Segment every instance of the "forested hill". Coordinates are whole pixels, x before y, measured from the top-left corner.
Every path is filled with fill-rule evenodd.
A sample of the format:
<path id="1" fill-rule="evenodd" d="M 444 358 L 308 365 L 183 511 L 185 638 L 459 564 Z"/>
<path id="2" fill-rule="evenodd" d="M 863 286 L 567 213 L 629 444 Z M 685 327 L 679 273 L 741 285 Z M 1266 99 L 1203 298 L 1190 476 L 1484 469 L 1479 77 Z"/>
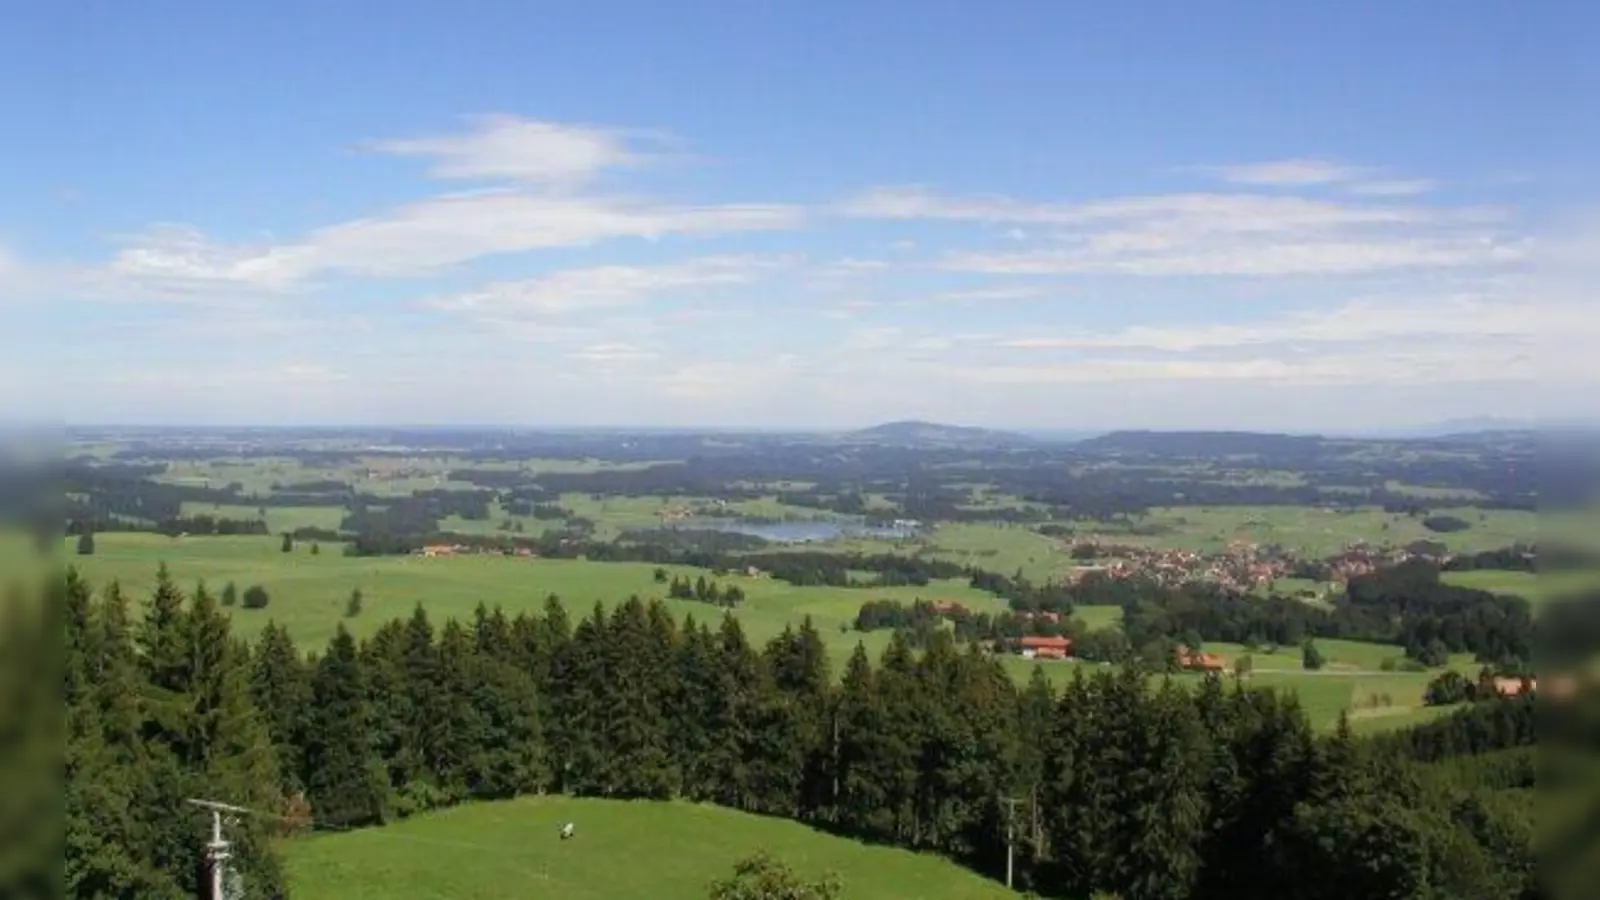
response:
<path id="1" fill-rule="evenodd" d="M 908 446 L 1011 447 L 1031 445 L 1035 441 L 1018 433 L 967 426 L 952 425 L 914 420 L 886 423 L 846 433 L 844 439 L 850 442 L 865 442 Z"/>
<path id="2" fill-rule="evenodd" d="M 1268 459 L 1309 458 L 1320 454 L 1329 441 L 1323 437 L 1234 431 L 1170 431 L 1127 430 L 1117 431 L 1076 443 L 1073 448 L 1086 454 L 1101 456 L 1140 456 L 1162 458 L 1215 458 L 1246 456 Z"/>

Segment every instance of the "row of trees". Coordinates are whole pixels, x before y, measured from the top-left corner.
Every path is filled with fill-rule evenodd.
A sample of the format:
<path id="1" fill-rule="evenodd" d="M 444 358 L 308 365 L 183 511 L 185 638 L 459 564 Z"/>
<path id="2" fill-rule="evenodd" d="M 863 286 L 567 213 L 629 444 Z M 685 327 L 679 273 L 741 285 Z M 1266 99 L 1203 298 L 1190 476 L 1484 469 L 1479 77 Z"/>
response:
<path id="1" fill-rule="evenodd" d="M 66 883 L 72 896 L 191 896 L 203 871 L 199 819 L 182 815 L 182 798 L 205 792 L 263 813 L 242 823 L 239 862 L 254 897 L 285 895 L 267 838 L 304 813 L 329 826 L 362 827 L 452 803 L 542 791 L 625 798 L 684 797 L 808 822 L 852 836 L 949 855 L 991 875 L 1003 871 L 1008 831 L 1017 837 L 1020 882 L 1050 896 L 1114 892 L 1130 900 L 1227 897 L 1516 897 L 1530 879 L 1523 812 L 1494 806 L 1456 820 L 1466 796 L 1443 789 L 1401 754 L 1370 751 L 1345 732 L 1318 739 L 1293 698 L 1209 680 L 1198 691 L 1148 679 L 1137 666 L 1075 679 L 1057 693 L 1038 671 L 1021 691 L 992 657 L 937 636 L 920 656 L 897 636 L 875 665 L 858 644 L 835 683 L 820 635 L 807 623 L 754 648 L 732 615 L 711 626 L 632 599 L 574 622 L 555 597 L 538 616 L 480 608 L 472 622 L 434 625 L 421 609 L 359 643 L 341 627 L 321 653 L 305 657 L 282 628 L 270 625 L 252 647 L 233 638 L 219 604 L 202 588 L 187 600 L 163 573 L 142 622 L 113 585 L 97 595 L 70 574 L 59 587 L 66 612 L 68 746 Z"/>
<path id="2" fill-rule="evenodd" d="M 742 604 L 745 598 L 743 589 L 737 585 L 724 586 L 701 575 L 691 582 L 687 576 L 679 576 L 668 579 L 664 569 L 656 569 L 655 576 L 657 583 L 668 583 L 667 596 L 674 599 L 692 600 L 729 608 L 735 608 Z"/>

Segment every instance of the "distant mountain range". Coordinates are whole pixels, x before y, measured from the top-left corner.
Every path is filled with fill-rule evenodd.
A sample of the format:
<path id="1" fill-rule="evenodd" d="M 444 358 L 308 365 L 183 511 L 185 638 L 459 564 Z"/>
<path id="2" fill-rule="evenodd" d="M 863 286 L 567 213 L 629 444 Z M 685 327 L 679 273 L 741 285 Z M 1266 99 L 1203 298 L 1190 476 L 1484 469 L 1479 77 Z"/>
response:
<path id="1" fill-rule="evenodd" d="M 905 420 L 882 424 L 845 433 L 842 438 L 848 442 L 886 444 L 901 446 L 1004 447 L 1025 446 L 1037 443 L 1034 439 L 1020 433 L 967 426 L 952 425 L 915 420 Z"/>

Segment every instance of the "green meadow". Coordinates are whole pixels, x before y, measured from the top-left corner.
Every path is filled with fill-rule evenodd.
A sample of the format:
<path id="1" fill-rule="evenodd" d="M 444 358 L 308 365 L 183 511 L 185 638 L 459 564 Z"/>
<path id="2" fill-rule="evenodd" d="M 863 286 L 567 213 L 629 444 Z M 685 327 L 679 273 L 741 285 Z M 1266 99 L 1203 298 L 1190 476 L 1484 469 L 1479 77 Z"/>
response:
<path id="1" fill-rule="evenodd" d="M 1600 572 L 1583 570 L 1568 570 L 1536 573 L 1495 570 L 1477 570 L 1465 572 L 1445 572 L 1441 577 L 1446 583 L 1524 597 L 1535 609 L 1548 600 L 1581 590 L 1592 590 L 1600 586 Z"/>
<path id="2" fill-rule="evenodd" d="M 1442 542 L 1454 553 L 1475 552 L 1533 540 L 1538 534 L 1538 517 L 1532 512 L 1513 510 L 1452 509 L 1447 511 L 1468 521 L 1472 527 L 1460 532 L 1434 533 L 1422 525 L 1420 518 L 1385 512 L 1379 507 L 1340 509 L 1306 506 L 1157 507 L 1125 527 L 1083 531 L 1085 535 L 1094 533 L 1105 540 L 1163 548 L 1218 552 L 1235 540 L 1260 544 L 1275 543 L 1302 553 L 1317 556 L 1329 555 L 1356 541 L 1397 546 L 1424 539 Z"/>
<path id="3" fill-rule="evenodd" d="M 114 579 L 137 599 L 149 596 L 159 564 L 166 563 L 174 579 L 187 590 L 203 581 L 212 592 L 233 581 L 241 590 L 254 583 L 266 588 L 272 600 L 266 610 L 233 610 L 237 632 L 250 638 L 271 619 L 286 627 L 297 641 L 316 648 L 324 644 L 342 621 L 357 636 L 368 635 L 386 620 L 409 614 L 419 602 L 436 621 L 470 618 L 477 604 L 500 605 L 509 614 L 542 608 L 546 597 L 555 593 L 574 617 L 587 614 L 596 602 L 608 605 L 632 595 L 662 598 L 678 618 L 691 614 L 700 620 L 720 620 L 724 610 L 704 603 L 665 599 L 665 586 L 654 581 L 655 565 L 491 556 L 443 557 L 345 557 L 337 545 L 324 545 L 315 556 L 304 541 L 285 554 L 277 537 L 192 537 L 175 539 L 145 533 L 104 533 L 97 536 L 94 556 L 66 556 L 97 587 Z M 844 633 L 866 600 L 955 599 L 973 609 L 1001 611 L 1005 603 L 960 581 L 939 582 L 923 587 L 871 588 L 798 587 L 773 579 L 732 574 L 717 579 L 705 570 L 665 566 L 671 575 L 702 576 L 741 588 L 747 597 L 737 614 L 751 641 L 761 643 L 809 615 L 828 639 L 838 666 L 858 638 L 875 650 L 887 642 L 888 632 Z M 363 592 L 363 612 L 354 619 L 343 618 L 348 598 L 356 588 Z"/>
<path id="4" fill-rule="evenodd" d="M 287 881 L 295 898 L 353 900 L 507 900 L 558 897 L 567 900 L 612 900 L 623 897 L 656 900 L 704 900 L 713 881 L 729 876 L 736 861 L 762 849 L 811 881 L 833 872 L 842 880 L 843 896 L 856 900 L 978 900 L 1016 896 L 1000 885 L 938 857 L 831 836 L 795 822 L 696 804 L 545 797 L 469 805 L 427 814 L 384 827 L 287 840 L 284 850 Z M 556 832 L 566 821 L 575 824 L 576 837 L 561 841 Z"/>
<path id="5" fill-rule="evenodd" d="M 321 648 L 341 623 L 359 637 L 372 633 L 386 620 L 406 616 L 420 603 L 436 621 L 470 618 L 478 604 L 499 605 L 509 614 L 542 609 L 546 596 L 557 594 L 573 617 L 586 615 L 596 603 L 610 605 L 633 594 L 663 600 L 678 619 L 690 614 L 700 621 L 719 621 L 724 610 L 698 602 L 665 599 L 665 586 L 654 580 L 655 565 L 492 556 L 422 557 L 345 557 L 339 545 L 324 545 L 316 555 L 304 542 L 283 554 L 278 537 L 169 537 L 139 533 L 102 533 L 93 556 L 66 556 L 96 587 L 115 580 L 138 601 L 150 595 L 159 564 L 166 563 L 176 581 L 188 591 L 201 582 L 216 593 L 229 581 L 241 589 L 260 583 L 272 598 L 267 610 L 231 610 L 237 633 L 253 638 L 269 620 L 282 624 L 304 647 Z M 1422 706 L 1422 694 L 1433 673 L 1385 672 L 1383 662 L 1403 656 L 1400 648 L 1362 642 L 1329 640 L 1317 642 L 1328 663 L 1319 673 L 1302 670 L 1300 647 L 1248 649 L 1236 644 L 1210 643 L 1205 648 L 1231 663 L 1248 652 L 1253 661 L 1250 683 L 1295 690 L 1317 727 L 1330 727 L 1344 710 L 1365 729 L 1397 726 L 1434 714 Z M 924 587 L 870 588 L 797 587 L 774 579 L 731 574 L 716 578 L 705 570 L 666 566 L 670 575 L 702 576 L 741 587 L 747 598 L 736 613 L 752 644 L 759 645 L 809 615 L 824 636 L 836 672 L 858 640 L 875 656 L 887 643 L 890 632 L 857 633 L 850 627 L 861 604 L 869 599 L 954 599 L 976 610 L 1003 611 L 1005 603 L 960 581 L 938 582 Z M 1108 627 L 1120 621 L 1120 608 L 1084 605 L 1074 613 L 1092 628 Z M 1004 657 L 1001 664 L 1020 682 L 1029 678 L 1036 663 L 1017 657 Z M 1058 684 L 1085 662 L 1042 662 L 1046 674 Z M 364 596 L 362 613 L 346 619 L 347 598 L 358 588 Z M 1470 674 L 1477 670 L 1469 657 L 1456 657 L 1450 665 Z"/>

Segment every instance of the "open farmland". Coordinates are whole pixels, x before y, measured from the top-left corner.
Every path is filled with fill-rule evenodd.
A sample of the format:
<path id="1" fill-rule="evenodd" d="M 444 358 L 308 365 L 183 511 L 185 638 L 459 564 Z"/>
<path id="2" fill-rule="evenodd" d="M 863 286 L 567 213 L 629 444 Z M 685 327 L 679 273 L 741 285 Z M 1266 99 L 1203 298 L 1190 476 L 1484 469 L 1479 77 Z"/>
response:
<path id="1" fill-rule="evenodd" d="M 977 900 L 1015 896 L 997 884 L 942 858 L 834 837 L 798 823 L 694 804 L 550 797 L 471 805 L 429 814 L 384 827 L 291 840 L 285 848 L 289 885 L 295 898 L 354 900 L 505 900 L 559 897 L 568 900 L 613 900 L 624 897 L 657 900 L 703 900 L 711 882 L 729 875 L 736 861 L 758 850 L 768 851 L 809 881 L 834 871 L 850 900 Z M 576 824 L 576 839 L 559 841 L 556 830 L 566 821 Z"/>
<path id="2" fill-rule="evenodd" d="M 285 555 L 276 537 L 215 537 L 172 539 L 155 534 L 100 534 L 94 556 L 67 558 L 96 586 L 114 580 L 141 600 L 153 587 L 158 566 L 165 562 L 177 583 L 188 591 L 200 580 L 215 592 L 230 580 L 240 587 L 260 583 L 272 600 L 267 610 L 234 610 L 235 629 L 251 638 L 271 619 L 285 626 L 297 641 L 308 647 L 322 647 L 341 621 L 356 635 L 368 634 L 386 620 L 406 615 L 420 602 L 435 620 L 470 617 L 477 604 L 500 605 L 509 613 L 541 609 L 548 595 L 557 594 L 574 617 L 585 615 L 597 601 L 608 605 L 636 593 L 643 598 L 664 597 L 666 586 L 655 582 L 651 564 L 532 559 L 499 556 L 423 557 L 345 557 L 333 545 L 314 556 L 303 543 Z M 871 588 L 798 587 L 776 580 L 729 574 L 718 579 L 705 570 L 668 566 L 669 574 L 711 578 L 744 589 L 746 600 L 736 613 L 752 642 L 763 642 L 810 615 L 833 649 L 836 667 L 859 637 L 873 650 L 888 640 L 888 632 L 840 634 L 867 599 L 955 599 L 973 609 L 999 611 L 1004 603 L 961 582 L 936 583 L 923 587 Z M 694 601 L 665 600 L 675 616 L 717 620 L 722 609 Z M 343 619 L 346 601 L 354 589 L 362 590 L 364 610 L 356 619 Z"/>
<path id="3" fill-rule="evenodd" d="M 1462 509 L 1454 512 L 1472 525 L 1462 532 L 1436 533 L 1423 526 L 1419 518 L 1400 513 L 1387 513 L 1376 507 L 1340 509 L 1311 506 L 1273 506 L 1181 507 L 1152 508 L 1147 515 L 1131 517 L 1126 526 L 1098 528 L 1086 523 L 1079 530 L 1083 537 L 1162 548 L 1218 552 L 1234 541 L 1277 545 L 1306 555 L 1327 556 L 1356 541 L 1401 546 L 1420 539 L 1443 543 L 1454 553 L 1476 552 L 1533 540 L 1538 532 L 1537 515 L 1528 511 Z"/>
<path id="4" fill-rule="evenodd" d="M 1575 591 L 1600 587 L 1600 572 L 1580 570 L 1533 573 L 1497 570 L 1478 570 L 1474 571 L 1442 573 L 1442 580 L 1453 585 L 1521 596 L 1537 609 L 1539 605 L 1549 600 Z"/>

